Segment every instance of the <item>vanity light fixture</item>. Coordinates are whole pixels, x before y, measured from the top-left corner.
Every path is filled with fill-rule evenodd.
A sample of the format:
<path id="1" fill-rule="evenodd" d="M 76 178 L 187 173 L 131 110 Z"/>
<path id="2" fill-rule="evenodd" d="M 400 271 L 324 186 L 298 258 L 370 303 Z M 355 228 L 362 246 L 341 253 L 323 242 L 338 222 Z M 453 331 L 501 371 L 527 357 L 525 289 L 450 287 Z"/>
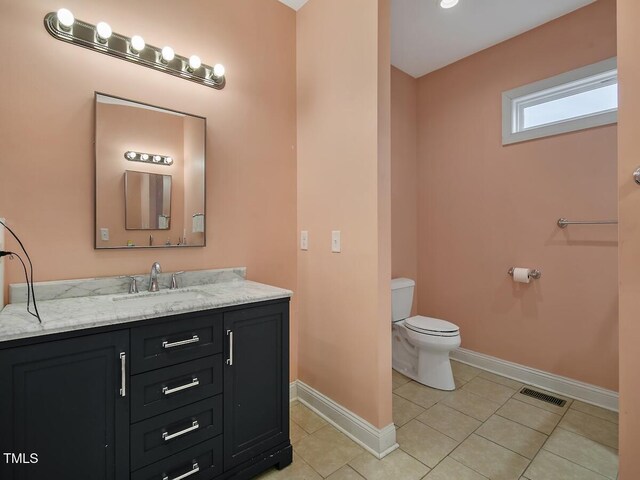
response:
<path id="1" fill-rule="evenodd" d="M 125 158 L 130 161 L 135 161 L 145 163 L 153 163 L 155 164 L 169 166 L 173 164 L 173 158 L 169 156 L 137 152 L 133 151 L 127 151 L 124 155 Z"/>
<path id="2" fill-rule="evenodd" d="M 174 49 L 168 46 L 166 46 L 162 48 L 161 53 L 161 61 L 166 64 L 166 63 L 170 62 L 174 59 L 175 55 Z"/>
<path id="3" fill-rule="evenodd" d="M 195 70 L 199 69 L 202 63 L 200 58 L 196 55 L 192 55 L 189 59 L 189 68 L 191 72 L 195 71 Z"/>
<path id="4" fill-rule="evenodd" d="M 57 11 L 56 16 L 58 25 L 64 32 L 69 32 L 75 21 L 74 16 L 71 11 L 65 8 L 62 8 Z"/>
<path id="5" fill-rule="evenodd" d="M 137 54 L 141 52 L 145 47 L 145 43 L 144 39 L 140 36 L 139 35 L 135 35 L 131 38 L 130 42 L 130 46 L 132 51 Z"/>
<path id="6" fill-rule="evenodd" d="M 105 22 L 99 22 L 96 26 L 96 38 L 99 43 L 103 44 L 107 43 L 108 39 L 112 36 L 112 30 L 109 24 Z"/>
<path id="7" fill-rule="evenodd" d="M 439 0 L 440 7 L 444 9 L 448 9 L 453 7 L 456 6 L 459 2 L 459 0 Z"/>
<path id="8" fill-rule="evenodd" d="M 148 45 L 140 35 L 129 37 L 113 32 L 109 24 L 104 21 L 94 25 L 76 19 L 71 11 L 66 8 L 62 8 L 56 12 L 50 12 L 44 18 L 44 24 L 46 29 L 54 38 L 145 66 L 216 89 L 222 89 L 226 84 L 225 69 L 220 63 L 212 67 L 203 63 L 197 55 L 193 55 L 189 58 L 175 54 L 174 50 L 168 45 L 161 49 L 152 45 Z"/>

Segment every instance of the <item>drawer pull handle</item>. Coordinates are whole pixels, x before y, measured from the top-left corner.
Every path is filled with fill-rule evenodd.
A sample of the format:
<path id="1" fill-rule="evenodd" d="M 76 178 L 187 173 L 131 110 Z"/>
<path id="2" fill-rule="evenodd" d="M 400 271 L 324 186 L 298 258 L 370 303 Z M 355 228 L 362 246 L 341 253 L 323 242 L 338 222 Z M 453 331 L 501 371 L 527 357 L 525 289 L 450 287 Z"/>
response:
<path id="1" fill-rule="evenodd" d="M 190 339 L 183 340 L 169 343 L 170 342 L 165 341 L 164 340 L 162 344 L 163 348 L 168 349 L 176 347 L 194 343 L 198 343 L 200 340 L 198 336 L 199 335 L 192 335 L 194 336 Z"/>
<path id="2" fill-rule="evenodd" d="M 126 356 L 125 352 L 121 352 L 119 356 L 120 357 L 121 369 L 121 381 L 120 396 L 122 397 L 126 397 Z"/>
<path id="3" fill-rule="evenodd" d="M 186 473 L 171 479 L 165 474 L 163 477 L 163 480 L 181 480 L 186 478 L 199 472 L 200 471 L 199 466 L 197 462 L 194 462 L 192 466 L 192 470 Z"/>
<path id="4" fill-rule="evenodd" d="M 227 330 L 227 335 L 229 338 L 229 357 L 226 361 L 226 365 L 232 366 L 233 364 L 233 331 L 231 330 Z"/>
<path id="5" fill-rule="evenodd" d="M 193 377 L 192 381 L 189 383 L 173 388 L 170 389 L 166 386 L 162 388 L 162 391 L 164 395 L 168 395 L 187 389 L 195 387 L 199 385 L 199 381 L 197 377 Z"/>
<path id="6" fill-rule="evenodd" d="M 170 434 L 168 432 L 164 432 L 162 433 L 162 437 L 164 441 L 168 441 L 186 434 L 195 430 L 199 429 L 199 425 L 198 421 L 194 420 L 192 424 L 192 426 L 177 432 Z"/>

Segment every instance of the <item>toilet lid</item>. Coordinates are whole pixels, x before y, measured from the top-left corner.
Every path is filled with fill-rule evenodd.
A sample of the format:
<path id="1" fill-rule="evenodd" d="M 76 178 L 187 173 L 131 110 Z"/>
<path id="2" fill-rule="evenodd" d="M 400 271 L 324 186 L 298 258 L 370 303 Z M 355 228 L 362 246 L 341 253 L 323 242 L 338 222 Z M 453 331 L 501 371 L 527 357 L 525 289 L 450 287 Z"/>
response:
<path id="1" fill-rule="evenodd" d="M 405 320 L 405 325 L 412 330 L 422 333 L 433 335 L 446 336 L 454 336 L 459 334 L 459 327 L 453 323 L 443 320 L 429 317 L 419 316 L 411 317 Z"/>

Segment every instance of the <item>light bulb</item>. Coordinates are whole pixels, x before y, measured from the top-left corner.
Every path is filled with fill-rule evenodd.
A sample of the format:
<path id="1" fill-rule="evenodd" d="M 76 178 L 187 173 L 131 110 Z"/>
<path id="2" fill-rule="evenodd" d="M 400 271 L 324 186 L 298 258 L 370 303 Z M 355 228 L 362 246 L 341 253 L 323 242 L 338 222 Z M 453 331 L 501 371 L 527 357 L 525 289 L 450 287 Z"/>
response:
<path id="1" fill-rule="evenodd" d="M 132 151 L 130 151 L 126 153 L 126 157 L 130 160 L 131 160 L 135 159 L 136 155 L 136 153 Z"/>
<path id="2" fill-rule="evenodd" d="M 172 157 L 166 157 L 164 161 L 166 163 L 164 164 L 170 165 L 174 162 L 173 161 Z"/>
<path id="3" fill-rule="evenodd" d="M 453 7 L 456 6 L 459 2 L 459 0 L 440 0 L 440 7 L 444 9 L 448 9 Z"/>
<path id="4" fill-rule="evenodd" d="M 173 60 L 175 56 L 174 50 L 170 47 L 168 46 L 164 46 L 166 47 L 163 47 L 161 53 L 162 57 L 162 61 L 169 62 Z"/>
<path id="5" fill-rule="evenodd" d="M 189 66 L 191 70 L 197 70 L 201 65 L 201 59 L 196 55 L 192 55 L 189 59 Z"/>
<path id="6" fill-rule="evenodd" d="M 160 162 L 161 160 L 161 156 L 157 155 L 154 155 L 153 157 L 153 161 L 156 163 Z"/>
<path id="7" fill-rule="evenodd" d="M 96 26 L 96 31 L 98 36 L 101 40 L 105 41 L 110 38 L 112 34 L 112 30 L 108 23 L 104 22 L 99 22 Z"/>
<path id="8" fill-rule="evenodd" d="M 147 161 L 149 159 L 149 155 L 145 153 L 142 153 L 144 154 L 140 154 L 142 155 L 140 156 L 143 161 Z"/>
<path id="9" fill-rule="evenodd" d="M 59 24 L 63 26 L 66 30 L 70 29 L 73 24 L 75 20 L 74 16 L 71 11 L 65 8 L 62 8 L 57 11 L 57 16 Z"/>
<path id="10" fill-rule="evenodd" d="M 137 53 L 141 52 L 145 47 L 145 43 L 144 39 L 140 36 L 138 35 L 134 35 L 131 39 L 130 43 L 133 50 Z"/>
<path id="11" fill-rule="evenodd" d="M 225 67 L 221 64 L 216 64 L 213 68 L 213 76 L 216 78 L 220 78 L 224 76 L 225 74 Z"/>

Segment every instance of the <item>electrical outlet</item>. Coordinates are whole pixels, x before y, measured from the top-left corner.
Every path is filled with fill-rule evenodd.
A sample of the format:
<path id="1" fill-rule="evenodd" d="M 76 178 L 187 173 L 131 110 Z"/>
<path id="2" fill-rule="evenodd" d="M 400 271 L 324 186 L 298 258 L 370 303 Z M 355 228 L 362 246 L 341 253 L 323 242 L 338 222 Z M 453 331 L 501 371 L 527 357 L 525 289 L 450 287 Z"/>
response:
<path id="1" fill-rule="evenodd" d="M 334 253 L 340 253 L 341 251 L 341 232 L 339 231 L 332 231 L 331 244 L 331 251 Z"/>
<path id="2" fill-rule="evenodd" d="M 109 239 L 109 229 L 107 228 L 102 228 L 100 229 L 101 239 L 103 241 L 108 241 Z"/>
<path id="3" fill-rule="evenodd" d="M 301 231 L 300 242 L 300 246 L 301 250 L 308 250 L 308 231 Z"/>

